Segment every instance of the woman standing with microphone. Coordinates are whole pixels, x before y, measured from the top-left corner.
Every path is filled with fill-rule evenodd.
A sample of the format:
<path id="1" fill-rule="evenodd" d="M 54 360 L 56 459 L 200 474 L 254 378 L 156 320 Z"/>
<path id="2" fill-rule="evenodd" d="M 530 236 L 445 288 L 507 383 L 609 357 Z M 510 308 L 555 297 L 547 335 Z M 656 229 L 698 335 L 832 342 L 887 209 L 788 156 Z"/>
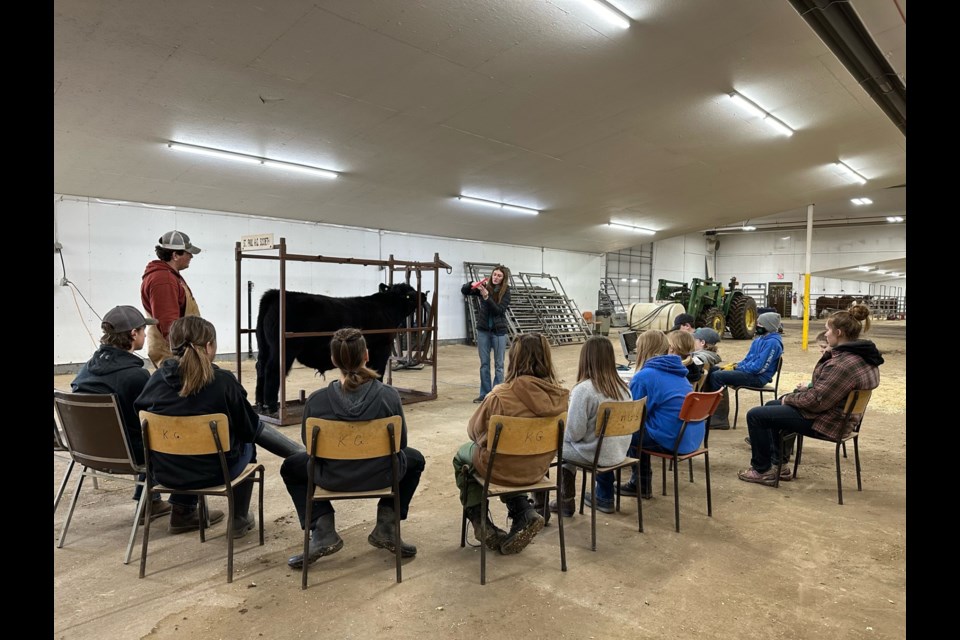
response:
<path id="1" fill-rule="evenodd" d="M 476 326 L 477 330 L 476 340 L 480 359 L 480 393 L 473 403 L 481 403 L 493 387 L 504 382 L 504 361 L 507 342 L 508 326 L 506 312 L 509 307 L 511 295 L 509 289 L 509 270 L 502 265 L 496 265 L 492 271 L 490 277 L 474 282 L 468 282 L 462 286 L 461 293 L 465 296 L 477 296 L 481 298 Z M 492 384 L 490 378 L 490 354 L 493 350 L 495 372 Z"/>

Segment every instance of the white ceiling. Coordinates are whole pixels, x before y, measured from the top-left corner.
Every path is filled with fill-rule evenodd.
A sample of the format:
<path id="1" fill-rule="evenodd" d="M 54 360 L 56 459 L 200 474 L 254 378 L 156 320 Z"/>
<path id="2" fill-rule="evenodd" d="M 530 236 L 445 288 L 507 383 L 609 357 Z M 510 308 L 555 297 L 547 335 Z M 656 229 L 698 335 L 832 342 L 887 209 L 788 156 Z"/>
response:
<path id="1" fill-rule="evenodd" d="M 164 2 L 153 0 L 54 0 L 54 192 L 594 252 L 626 248 L 650 239 L 604 226 L 610 219 L 658 230 L 655 239 L 776 215 L 791 216 L 816 202 L 817 216 L 851 217 L 878 213 L 850 207 L 850 197 L 896 194 L 902 200 L 887 206 L 905 216 L 905 189 L 885 189 L 906 184 L 906 139 L 786 0 L 613 0 L 633 21 L 628 31 L 608 25 L 580 0 L 312 0 Z M 878 45 L 905 80 L 905 0 L 861 0 L 855 5 Z M 327 180 L 173 152 L 164 145 L 172 140 L 342 171 L 340 178 Z M 739 90 L 797 131 L 790 139 L 776 134 L 759 120 L 743 114 L 725 95 Z M 538 217 L 516 216 L 455 201 L 459 193 L 543 210 Z M 861 188 L 830 167 L 839 158 L 870 180 Z"/>

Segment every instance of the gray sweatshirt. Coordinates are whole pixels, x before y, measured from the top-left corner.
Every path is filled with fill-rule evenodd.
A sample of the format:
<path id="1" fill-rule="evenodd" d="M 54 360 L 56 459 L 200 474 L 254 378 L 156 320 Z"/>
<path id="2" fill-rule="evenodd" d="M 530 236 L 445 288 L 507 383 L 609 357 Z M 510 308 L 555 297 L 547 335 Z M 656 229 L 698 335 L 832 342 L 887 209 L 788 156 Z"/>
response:
<path id="1" fill-rule="evenodd" d="M 579 459 L 592 465 L 597 446 L 596 425 L 598 408 L 601 402 L 610 401 L 631 401 L 630 391 L 623 390 L 620 398 L 608 398 L 597 391 L 589 379 L 579 383 L 571 390 L 564 436 L 563 453 L 565 458 Z M 622 462 L 626 456 L 631 440 L 631 435 L 605 438 L 599 462 L 599 466 L 607 466 Z"/>

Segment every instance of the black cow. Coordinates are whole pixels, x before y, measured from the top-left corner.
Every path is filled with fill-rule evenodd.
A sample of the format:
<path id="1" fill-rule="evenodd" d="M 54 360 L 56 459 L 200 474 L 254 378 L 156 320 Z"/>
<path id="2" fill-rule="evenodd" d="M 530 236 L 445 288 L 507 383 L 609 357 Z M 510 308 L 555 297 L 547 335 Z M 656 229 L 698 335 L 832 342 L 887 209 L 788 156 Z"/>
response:
<path id="1" fill-rule="evenodd" d="M 286 331 L 291 332 L 311 332 L 334 331 L 348 326 L 364 330 L 396 328 L 418 307 L 418 293 L 408 284 L 380 285 L 378 293 L 367 296 L 338 298 L 299 292 L 286 292 Z M 256 404 L 258 411 L 265 413 L 275 413 L 278 407 L 280 358 L 279 349 L 279 290 L 272 289 L 265 292 L 261 299 L 256 330 L 258 345 Z M 285 356 L 284 375 L 288 374 L 295 360 L 322 373 L 335 368 L 330 357 L 330 336 L 287 338 Z M 365 335 L 370 356 L 369 367 L 384 375 L 395 333 Z M 421 305 L 426 304 L 426 297 L 422 292 L 419 296 Z"/>

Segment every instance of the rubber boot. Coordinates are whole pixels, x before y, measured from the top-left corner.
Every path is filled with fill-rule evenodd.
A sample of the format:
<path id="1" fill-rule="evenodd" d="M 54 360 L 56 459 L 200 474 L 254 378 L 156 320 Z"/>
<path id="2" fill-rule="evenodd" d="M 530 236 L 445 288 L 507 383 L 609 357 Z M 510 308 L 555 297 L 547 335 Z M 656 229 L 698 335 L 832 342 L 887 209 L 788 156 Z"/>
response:
<path id="1" fill-rule="evenodd" d="M 172 504 L 172 508 L 168 532 L 171 534 L 179 534 L 191 531 L 199 530 L 199 511 L 198 506 L 188 507 L 176 504 Z M 207 527 L 211 526 L 221 521 L 224 517 L 224 512 L 220 510 L 207 509 Z"/>
<path id="2" fill-rule="evenodd" d="M 368 536 L 368 542 L 374 547 L 386 549 L 392 553 L 396 553 L 396 525 L 394 509 L 390 506 L 378 505 L 376 525 Z M 414 545 L 406 544 L 401 538 L 400 542 L 401 556 L 407 558 L 416 556 L 417 549 Z"/>
<path id="3" fill-rule="evenodd" d="M 343 547 L 343 540 L 337 533 L 335 527 L 335 513 L 329 513 L 319 517 L 311 533 L 309 545 L 308 564 L 311 564 L 320 558 L 340 551 Z M 298 554 L 288 559 L 288 566 L 292 568 L 302 568 L 303 562 L 303 554 Z"/>
<path id="4" fill-rule="evenodd" d="M 253 513 L 249 511 L 254 485 L 253 481 L 247 481 L 234 488 L 234 513 L 232 538 L 237 539 L 243 537 L 256 526 L 256 519 Z"/>
<path id="5" fill-rule="evenodd" d="M 304 453 L 306 450 L 303 445 L 289 438 L 272 426 L 268 424 L 264 424 L 262 429 L 255 441 L 257 445 L 262 447 L 271 453 L 284 459 L 297 453 Z"/>
<path id="6" fill-rule="evenodd" d="M 535 511 L 544 518 L 544 525 L 548 524 L 550 520 L 551 514 L 548 504 L 546 510 L 544 507 L 544 503 L 548 496 L 548 492 L 543 491 L 533 493 L 533 497 L 530 501 Z"/>
<path id="7" fill-rule="evenodd" d="M 486 537 L 482 540 L 481 531 L 481 505 L 475 505 L 466 509 L 466 515 L 473 527 L 475 539 L 485 545 L 489 550 L 496 551 L 500 549 L 500 546 L 507 535 L 507 532 L 501 529 L 494 524 L 491 519 L 488 512 L 486 515 Z"/>
<path id="8" fill-rule="evenodd" d="M 512 520 L 510 532 L 501 544 L 500 552 L 505 555 L 520 553 L 544 527 L 544 518 L 536 512 L 525 493 L 511 498 L 507 501 L 508 512 Z"/>
<path id="9" fill-rule="evenodd" d="M 721 396 L 721 400 L 714 414 L 710 417 L 709 426 L 710 430 L 728 430 L 732 427 L 729 422 L 729 391 L 727 387 L 724 387 Z"/>
<path id="10" fill-rule="evenodd" d="M 562 493 L 560 502 L 562 503 L 562 513 L 563 517 L 573 517 L 576 511 L 576 470 L 568 470 L 562 467 L 561 472 L 562 476 L 561 483 L 561 489 Z M 558 500 L 552 500 L 549 505 L 550 511 L 555 513 L 559 511 Z"/>

